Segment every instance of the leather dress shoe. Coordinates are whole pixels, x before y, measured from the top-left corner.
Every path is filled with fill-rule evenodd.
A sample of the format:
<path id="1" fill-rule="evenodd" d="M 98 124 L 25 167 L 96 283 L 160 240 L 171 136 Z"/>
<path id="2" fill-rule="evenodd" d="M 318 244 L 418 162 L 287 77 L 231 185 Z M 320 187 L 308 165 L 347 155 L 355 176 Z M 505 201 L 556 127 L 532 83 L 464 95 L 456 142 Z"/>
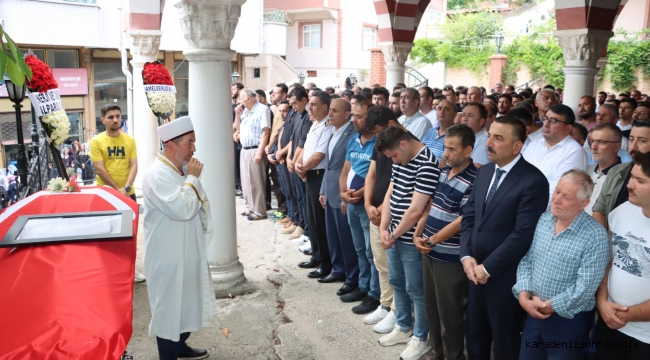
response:
<path id="1" fill-rule="evenodd" d="M 432 351 L 428 353 L 423 355 L 418 359 L 420 360 L 444 360 L 444 358 L 438 356 L 435 352 Z"/>
<path id="2" fill-rule="evenodd" d="M 308 251 L 301 252 L 305 255 L 306 255 L 310 256 L 313 255 L 313 252 L 310 250 L 306 250 Z"/>
<path id="3" fill-rule="evenodd" d="M 209 354 L 208 354 L 207 350 L 195 348 L 187 347 L 186 350 L 177 356 L 178 359 L 193 360 L 203 359 L 207 358 Z"/>
<path id="4" fill-rule="evenodd" d="M 349 293 L 357 289 L 357 286 L 350 285 L 346 283 L 338 290 L 336 294 L 339 296 L 341 296 Z"/>
<path id="5" fill-rule="evenodd" d="M 317 268 L 320 264 L 321 262 L 317 260 L 313 259 L 310 259 L 310 260 L 298 263 L 298 267 L 303 268 Z"/>
<path id="6" fill-rule="evenodd" d="M 320 267 L 306 275 L 310 278 L 320 278 L 328 276 L 330 273 L 330 271 L 325 270 Z"/>
<path id="7" fill-rule="evenodd" d="M 345 280 L 345 276 L 343 275 L 334 275 L 330 273 L 330 274 L 325 277 L 321 278 L 318 279 L 318 282 L 321 283 L 326 283 L 341 282 Z"/>

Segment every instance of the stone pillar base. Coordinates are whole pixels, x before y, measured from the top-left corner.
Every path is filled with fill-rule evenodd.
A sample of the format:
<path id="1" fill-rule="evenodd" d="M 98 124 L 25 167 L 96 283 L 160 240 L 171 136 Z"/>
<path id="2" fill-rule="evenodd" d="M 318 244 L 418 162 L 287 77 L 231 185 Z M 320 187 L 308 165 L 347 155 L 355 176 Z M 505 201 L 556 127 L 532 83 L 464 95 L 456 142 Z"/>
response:
<path id="1" fill-rule="evenodd" d="M 218 292 L 224 290 L 231 288 L 245 281 L 244 268 L 238 259 L 230 264 L 220 265 L 210 264 L 210 269 L 213 282 L 214 290 Z"/>

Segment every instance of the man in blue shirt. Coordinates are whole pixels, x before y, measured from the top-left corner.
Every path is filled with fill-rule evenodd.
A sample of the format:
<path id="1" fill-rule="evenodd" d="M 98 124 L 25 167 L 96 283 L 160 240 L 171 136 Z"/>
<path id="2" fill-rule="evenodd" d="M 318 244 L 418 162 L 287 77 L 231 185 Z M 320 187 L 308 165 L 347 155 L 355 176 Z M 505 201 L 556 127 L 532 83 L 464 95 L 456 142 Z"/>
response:
<path id="1" fill-rule="evenodd" d="M 354 245 L 358 258 L 359 271 L 358 288 L 352 292 L 339 298 L 344 302 L 350 302 L 362 300 L 361 304 L 352 308 L 353 313 L 364 314 L 372 312 L 379 307 L 380 288 L 377 270 L 373 262 L 372 251 L 370 244 L 369 229 L 370 220 L 364 206 L 364 194 L 365 178 L 368 172 L 376 139 L 374 133 L 365 126 L 365 119 L 368 109 L 374 105 L 368 100 L 357 103 L 352 109 L 353 123 L 357 134 L 347 143 L 346 158 L 339 181 L 341 199 L 346 205 L 347 215 Z"/>
<path id="2" fill-rule="evenodd" d="M 589 333 L 594 321 L 595 293 L 602 279 L 609 260 L 610 247 L 607 232 L 595 219 L 583 211 L 589 201 L 594 186 L 590 176 L 586 172 L 579 170 L 569 170 L 562 175 L 552 195 L 551 209 L 543 214 L 538 221 L 533 242 L 528 252 L 520 261 L 517 271 L 517 281 L 511 290 L 527 314 L 520 347 L 520 359 L 568 358 L 580 358 L 585 348 L 574 346 L 564 346 L 546 347 L 545 343 L 585 342 L 589 340 Z"/>
<path id="3" fill-rule="evenodd" d="M 448 128 L 445 135 L 445 150 L 443 155 L 447 164 L 441 171 L 437 188 L 428 206 L 429 210 L 424 212 L 418 223 L 414 237 L 414 245 L 423 255 L 424 301 L 425 312 L 429 328 L 429 343 L 433 350 L 421 359 L 432 360 L 441 358 L 453 360 L 464 359 L 465 338 L 464 325 L 464 303 L 468 287 L 468 281 L 459 257 L 460 234 L 463 209 L 473 188 L 473 184 L 477 173 L 477 169 L 471 156 L 475 140 L 474 131 L 465 124 L 457 124 Z"/>
<path id="4" fill-rule="evenodd" d="M 439 104 L 437 109 L 438 123 L 438 127 L 429 129 L 421 140 L 430 150 L 440 162 L 441 166 L 445 164 L 441 159 L 444 151 L 444 137 L 447 129 L 454 124 L 454 120 L 457 114 L 456 109 L 454 104 L 447 100 L 442 100 Z"/>

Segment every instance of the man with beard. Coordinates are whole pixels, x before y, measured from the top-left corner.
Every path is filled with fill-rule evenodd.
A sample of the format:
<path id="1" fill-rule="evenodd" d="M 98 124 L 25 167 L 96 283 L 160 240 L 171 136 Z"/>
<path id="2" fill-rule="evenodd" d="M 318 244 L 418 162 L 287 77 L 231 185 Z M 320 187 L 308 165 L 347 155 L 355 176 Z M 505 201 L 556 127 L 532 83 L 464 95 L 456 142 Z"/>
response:
<path id="1" fill-rule="evenodd" d="M 589 131 L 597 125 L 596 120 L 596 107 L 595 100 L 591 95 L 587 95 L 580 98 L 578 105 L 578 116 L 582 125 Z"/>
<path id="2" fill-rule="evenodd" d="M 605 102 L 607 98 L 607 93 L 603 91 L 600 91 L 597 97 L 596 112 L 598 112 L 600 108 Z"/>
<path id="3" fill-rule="evenodd" d="M 504 93 L 499 96 L 497 107 L 499 115 L 499 116 L 503 116 L 507 115 L 510 110 L 512 109 L 513 105 L 512 97 L 510 94 Z"/>
<path id="4" fill-rule="evenodd" d="M 461 108 L 461 110 L 464 109 L 468 102 L 467 96 L 468 94 L 468 88 L 463 88 L 459 93 L 459 104 Z"/>

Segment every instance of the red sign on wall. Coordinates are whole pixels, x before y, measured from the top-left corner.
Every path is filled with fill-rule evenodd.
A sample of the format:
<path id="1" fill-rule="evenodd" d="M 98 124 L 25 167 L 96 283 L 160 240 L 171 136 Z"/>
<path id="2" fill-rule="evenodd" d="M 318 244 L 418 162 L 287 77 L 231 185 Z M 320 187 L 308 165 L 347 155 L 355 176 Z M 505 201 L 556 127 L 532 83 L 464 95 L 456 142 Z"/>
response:
<path id="1" fill-rule="evenodd" d="M 59 86 L 60 95 L 64 96 L 67 95 L 88 95 L 88 78 L 87 69 L 83 68 L 52 68 L 53 75 Z"/>

